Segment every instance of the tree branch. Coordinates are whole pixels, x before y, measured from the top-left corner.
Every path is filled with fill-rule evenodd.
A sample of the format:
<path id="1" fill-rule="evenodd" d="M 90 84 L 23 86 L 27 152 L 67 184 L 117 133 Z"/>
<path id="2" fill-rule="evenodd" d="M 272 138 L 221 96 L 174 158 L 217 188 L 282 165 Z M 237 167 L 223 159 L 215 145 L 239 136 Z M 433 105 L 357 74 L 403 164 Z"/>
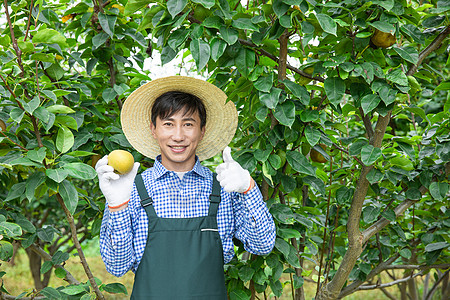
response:
<path id="1" fill-rule="evenodd" d="M 422 63 L 425 58 L 431 53 L 441 47 L 443 41 L 450 33 L 450 26 L 448 26 L 426 47 L 419 55 L 418 62 L 416 65 L 412 65 L 405 75 L 409 76 L 414 74 Z"/>
<path id="2" fill-rule="evenodd" d="M 52 256 L 36 244 L 32 244 L 30 247 L 33 251 L 39 255 L 40 257 L 46 261 L 50 261 L 52 260 Z M 74 278 L 72 274 L 62 266 L 60 265 L 56 265 L 53 267 L 63 269 L 66 273 L 64 280 L 71 284 L 77 285 L 81 283 L 80 282 Z"/>
<path id="3" fill-rule="evenodd" d="M 431 300 L 433 295 L 441 281 L 446 277 L 444 276 L 450 272 L 450 270 L 447 270 L 434 284 L 433 286 L 428 293 L 424 299 L 427 300 Z"/>
<path id="4" fill-rule="evenodd" d="M 276 56 L 261 48 L 255 44 L 249 41 L 239 38 L 238 40 L 240 44 L 254 48 L 262 55 L 263 55 L 269 58 L 278 63 L 280 63 L 278 58 Z M 299 69 L 288 64 L 286 64 L 286 68 L 294 72 L 310 79 L 316 80 L 317 81 L 324 82 L 324 78 L 317 76 L 313 77 L 312 75 L 305 72 Z"/>
<path id="5" fill-rule="evenodd" d="M 384 218 L 382 218 L 373 224 L 365 230 L 364 230 L 362 234 L 363 238 L 363 243 L 367 242 L 372 236 L 379 232 L 390 223 L 390 221 Z M 399 204 L 394 210 L 396 217 L 400 216 L 401 215 L 410 207 L 415 203 L 418 201 L 414 200 L 406 199 L 406 200 Z M 419 190 L 420 190 L 422 194 L 426 192 L 426 188 L 422 186 Z"/>
<path id="6" fill-rule="evenodd" d="M 368 115 L 364 115 L 364 111 L 363 111 L 362 107 L 359 107 L 359 109 L 364 126 L 365 126 L 366 132 L 368 136 L 369 141 L 373 141 L 372 140 L 374 136 L 374 132 L 373 129 L 372 124 Z"/>
<path id="7" fill-rule="evenodd" d="M 382 262 L 377 266 L 367 275 L 366 280 L 370 280 L 390 266 L 400 255 L 398 253 L 396 254 L 385 261 Z M 339 295 L 339 298 L 342 298 L 351 294 L 357 291 L 360 286 L 365 282 L 358 279 L 351 284 L 344 288 Z"/>
<path id="8" fill-rule="evenodd" d="M 69 224 L 71 231 L 73 241 L 78 253 L 81 262 L 85 272 L 94 291 L 98 299 L 104 300 L 105 299 L 103 295 L 100 291 L 87 262 L 84 254 L 78 239 L 77 236 L 76 226 L 75 225 L 73 216 L 67 208 L 60 194 L 56 194 L 56 198 L 66 214 L 66 218 Z"/>
<path id="9" fill-rule="evenodd" d="M 421 271 L 413 275 L 405 277 L 401 279 L 396 280 L 388 283 L 383 284 L 367 285 L 360 286 L 357 290 L 371 290 L 381 288 L 389 287 L 402 283 L 406 282 L 416 277 L 423 275 L 423 271 Z"/>

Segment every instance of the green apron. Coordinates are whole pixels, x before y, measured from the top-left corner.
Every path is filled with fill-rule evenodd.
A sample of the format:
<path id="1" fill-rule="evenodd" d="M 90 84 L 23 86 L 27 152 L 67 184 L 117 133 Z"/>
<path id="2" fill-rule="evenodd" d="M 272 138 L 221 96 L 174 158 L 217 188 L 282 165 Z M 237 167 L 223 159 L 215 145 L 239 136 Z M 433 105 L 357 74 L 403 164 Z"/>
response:
<path id="1" fill-rule="evenodd" d="M 141 175 L 137 176 L 135 182 L 141 201 L 148 217 L 148 236 L 145 250 L 135 275 L 135 280 L 131 299 L 180 300 L 187 299 L 210 300 L 226 300 L 227 296 L 225 284 L 223 264 L 223 250 L 217 226 L 217 212 L 220 201 L 220 185 L 214 175 L 208 215 L 204 217 L 186 218 L 162 218 L 158 217 L 153 206 L 153 202 L 147 192 Z"/>

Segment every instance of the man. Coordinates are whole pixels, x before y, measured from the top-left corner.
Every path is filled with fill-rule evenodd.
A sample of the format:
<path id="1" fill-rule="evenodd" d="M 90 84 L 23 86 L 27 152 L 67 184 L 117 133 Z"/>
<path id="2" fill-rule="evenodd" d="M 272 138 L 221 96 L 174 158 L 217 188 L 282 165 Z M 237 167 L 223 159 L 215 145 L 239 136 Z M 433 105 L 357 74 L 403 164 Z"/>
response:
<path id="1" fill-rule="evenodd" d="M 122 126 L 126 137 L 136 150 L 155 160 L 153 167 L 136 176 L 140 164 L 136 162 L 131 172 L 120 176 L 107 164 L 107 156 L 101 159 L 96 166 L 101 189 L 108 203 L 103 219 L 100 237 L 100 251 L 108 272 L 120 277 L 130 270 L 136 273 L 131 299 L 227 299 L 223 266 L 231 260 L 234 254 L 233 236 L 242 241 L 246 250 L 257 255 L 267 254 L 272 250 L 275 239 L 275 226 L 256 184 L 247 171 L 234 161 L 229 148 L 225 148 L 234 136 L 237 124 L 237 112 L 232 102 L 226 102 L 226 96 L 220 89 L 205 81 L 188 77 L 174 76 L 152 81 L 133 92 L 124 103 L 121 118 Z M 224 163 L 216 167 L 217 177 L 199 162 L 213 156 L 223 150 Z"/>

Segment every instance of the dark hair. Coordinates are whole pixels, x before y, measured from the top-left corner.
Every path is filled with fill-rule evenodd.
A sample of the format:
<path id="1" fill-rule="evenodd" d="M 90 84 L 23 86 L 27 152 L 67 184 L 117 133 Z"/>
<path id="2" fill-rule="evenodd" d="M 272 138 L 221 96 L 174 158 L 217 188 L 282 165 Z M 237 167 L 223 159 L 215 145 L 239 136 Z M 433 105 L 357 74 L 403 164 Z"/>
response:
<path id="1" fill-rule="evenodd" d="M 200 119 L 202 129 L 206 124 L 206 110 L 204 105 L 200 99 L 196 96 L 188 93 L 175 91 L 171 91 L 163 94 L 156 99 L 152 107 L 151 114 L 151 119 L 152 123 L 156 126 L 156 120 L 159 116 L 161 120 L 169 117 L 178 112 L 184 109 L 184 115 L 190 115 L 196 112 L 198 112 Z"/>

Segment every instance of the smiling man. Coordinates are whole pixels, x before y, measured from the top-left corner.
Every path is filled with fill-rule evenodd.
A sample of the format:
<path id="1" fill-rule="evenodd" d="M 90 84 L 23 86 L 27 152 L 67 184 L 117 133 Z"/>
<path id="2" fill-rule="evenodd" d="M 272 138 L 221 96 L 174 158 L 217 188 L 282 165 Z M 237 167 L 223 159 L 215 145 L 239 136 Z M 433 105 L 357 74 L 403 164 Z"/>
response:
<path id="1" fill-rule="evenodd" d="M 227 299 L 223 265 L 229 262 L 234 255 L 233 237 L 241 240 L 246 250 L 257 255 L 267 254 L 272 250 L 275 240 L 275 226 L 257 186 L 247 170 L 243 169 L 232 157 L 228 144 L 233 137 L 237 126 L 237 113 L 234 104 L 226 101 L 226 96 L 220 89 L 205 81 L 187 77 L 175 76 L 155 80 L 139 88 L 129 96 L 124 105 L 121 117 L 122 127 L 126 137 L 134 148 L 144 155 L 155 160 L 154 166 L 136 176 L 140 163 L 135 163 L 133 170 L 126 175 L 117 175 L 107 163 L 107 156 L 101 159 L 96 166 L 100 187 L 107 201 L 100 237 L 100 251 L 108 272 L 120 277 L 130 270 L 136 273 L 131 299 Z M 223 150 L 223 163 L 216 168 L 217 175 L 201 165 L 200 161 L 213 157 Z"/>

